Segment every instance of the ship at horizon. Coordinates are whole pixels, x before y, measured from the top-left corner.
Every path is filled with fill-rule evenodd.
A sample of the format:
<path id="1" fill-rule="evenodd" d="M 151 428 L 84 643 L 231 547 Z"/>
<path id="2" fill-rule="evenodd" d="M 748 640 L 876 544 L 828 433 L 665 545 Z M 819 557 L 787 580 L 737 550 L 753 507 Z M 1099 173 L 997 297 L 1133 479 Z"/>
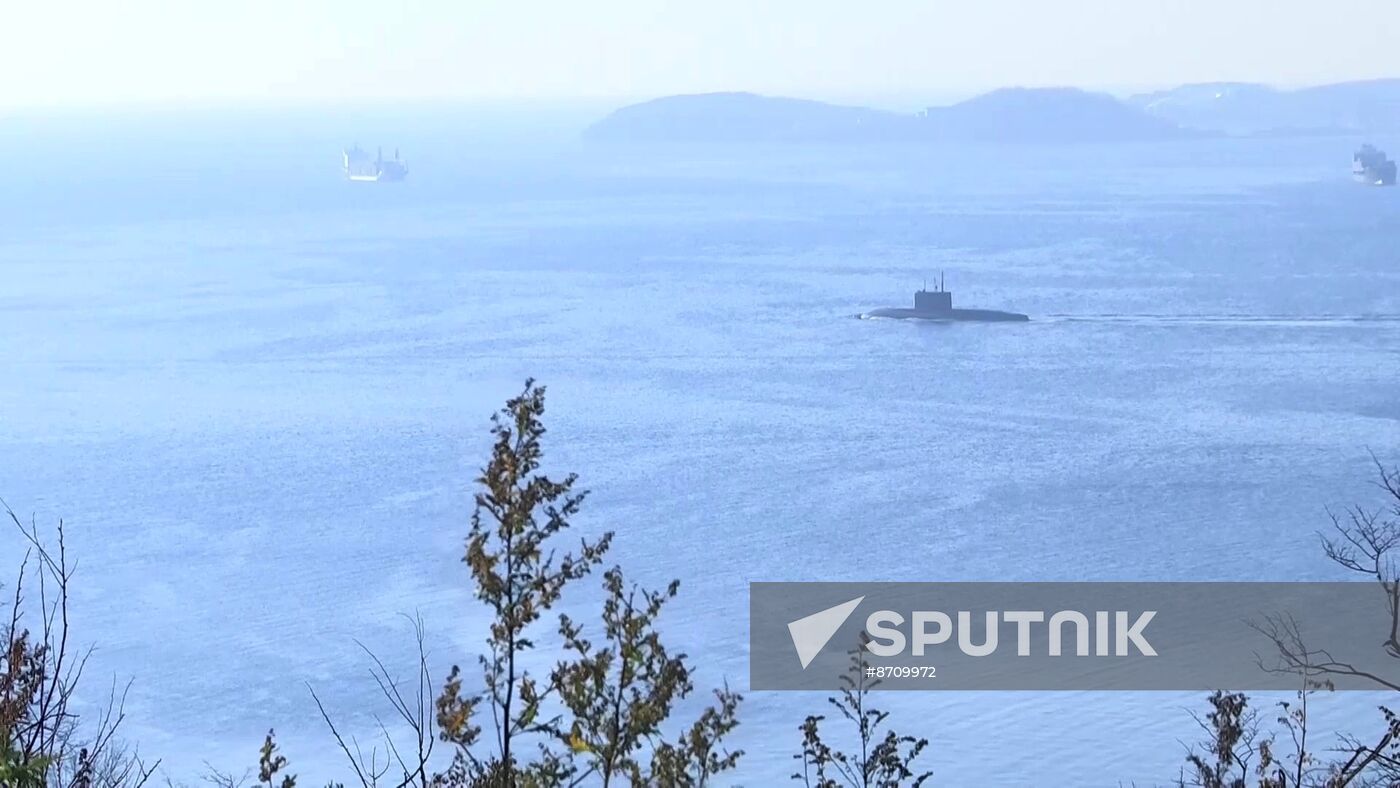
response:
<path id="1" fill-rule="evenodd" d="M 926 285 L 914 293 L 914 308 L 890 307 L 875 309 L 859 316 L 863 318 L 882 318 L 909 319 L 944 322 L 953 321 L 982 322 L 1024 322 L 1029 320 L 1029 315 L 998 310 L 953 308 L 952 293 L 945 288 L 941 273 L 935 290 L 929 291 Z"/>
<path id="2" fill-rule="evenodd" d="M 382 148 L 377 149 L 375 156 L 371 157 L 368 152 L 356 145 L 343 151 L 343 168 L 347 179 L 351 181 L 373 182 L 390 181 L 401 181 L 406 177 L 408 170 L 405 162 L 400 159 L 399 152 L 395 148 L 393 158 L 386 160 L 383 155 Z"/>
<path id="3" fill-rule="evenodd" d="M 1384 152 L 1369 144 L 1365 144 L 1354 154 L 1352 170 L 1354 179 L 1359 183 L 1380 186 L 1391 186 L 1396 184 L 1397 168 L 1396 162 L 1388 158 Z"/>

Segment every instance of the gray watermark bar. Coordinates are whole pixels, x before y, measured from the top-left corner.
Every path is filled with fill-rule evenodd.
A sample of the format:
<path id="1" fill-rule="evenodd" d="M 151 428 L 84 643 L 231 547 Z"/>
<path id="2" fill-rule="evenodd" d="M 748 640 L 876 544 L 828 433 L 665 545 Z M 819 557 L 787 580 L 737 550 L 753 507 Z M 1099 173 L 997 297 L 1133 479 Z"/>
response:
<path id="1" fill-rule="evenodd" d="M 1340 690 L 1383 690 L 1377 679 L 1400 685 L 1400 646 L 1393 639 L 1395 617 L 1387 595 L 1373 583 L 771 583 L 750 583 L 750 688 L 754 690 L 838 690 L 853 678 L 892 690 L 1296 690 L 1302 688 L 1305 673 Z"/>

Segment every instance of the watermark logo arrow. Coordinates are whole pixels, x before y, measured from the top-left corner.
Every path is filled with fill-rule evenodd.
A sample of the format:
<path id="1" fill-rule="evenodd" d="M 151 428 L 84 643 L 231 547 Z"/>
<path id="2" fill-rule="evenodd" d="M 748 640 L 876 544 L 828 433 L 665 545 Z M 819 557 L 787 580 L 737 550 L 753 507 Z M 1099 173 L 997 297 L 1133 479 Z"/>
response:
<path id="1" fill-rule="evenodd" d="M 857 598 L 788 623 L 789 631 L 803 669 L 807 667 L 859 605 L 865 597 L 861 596 Z"/>

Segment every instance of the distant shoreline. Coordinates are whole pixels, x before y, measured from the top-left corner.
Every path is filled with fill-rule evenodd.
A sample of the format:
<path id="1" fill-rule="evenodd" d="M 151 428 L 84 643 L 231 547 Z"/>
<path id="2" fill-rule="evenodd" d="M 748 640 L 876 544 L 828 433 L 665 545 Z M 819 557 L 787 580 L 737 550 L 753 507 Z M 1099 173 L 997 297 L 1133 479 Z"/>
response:
<path id="1" fill-rule="evenodd" d="M 1280 90 L 1252 83 L 1212 83 L 1191 85 L 1124 98 L 1072 88 L 1003 88 L 946 106 L 933 106 L 911 113 L 744 92 L 710 93 L 667 96 L 621 107 L 588 128 L 583 135 L 590 141 L 610 143 L 822 142 L 845 143 L 956 141 L 965 142 L 1072 143 L 1146 141 L 1210 137 L 1265 138 L 1350 135 L 1400 130 L 1400 83 L 1399 79 L 1341 83 L 1294 90 Z"/>

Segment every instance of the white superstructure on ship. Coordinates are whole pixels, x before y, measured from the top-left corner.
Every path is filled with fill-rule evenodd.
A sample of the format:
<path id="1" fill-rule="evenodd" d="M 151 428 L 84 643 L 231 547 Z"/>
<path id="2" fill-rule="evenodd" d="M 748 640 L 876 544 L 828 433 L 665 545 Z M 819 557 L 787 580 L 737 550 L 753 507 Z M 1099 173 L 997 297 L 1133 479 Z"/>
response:
<path id="1" fill-rule="evenodd" d="M 358 146 L 343 151 L 343 167 L 347 179 L 353 181 L 377 182 L 384 181 L 401 181 L 407 176 L 407 164 L 399 158 L 399 150 L 395 149 L 393 159 L 384 159 L 381 147 L 373 157 Z"/>

